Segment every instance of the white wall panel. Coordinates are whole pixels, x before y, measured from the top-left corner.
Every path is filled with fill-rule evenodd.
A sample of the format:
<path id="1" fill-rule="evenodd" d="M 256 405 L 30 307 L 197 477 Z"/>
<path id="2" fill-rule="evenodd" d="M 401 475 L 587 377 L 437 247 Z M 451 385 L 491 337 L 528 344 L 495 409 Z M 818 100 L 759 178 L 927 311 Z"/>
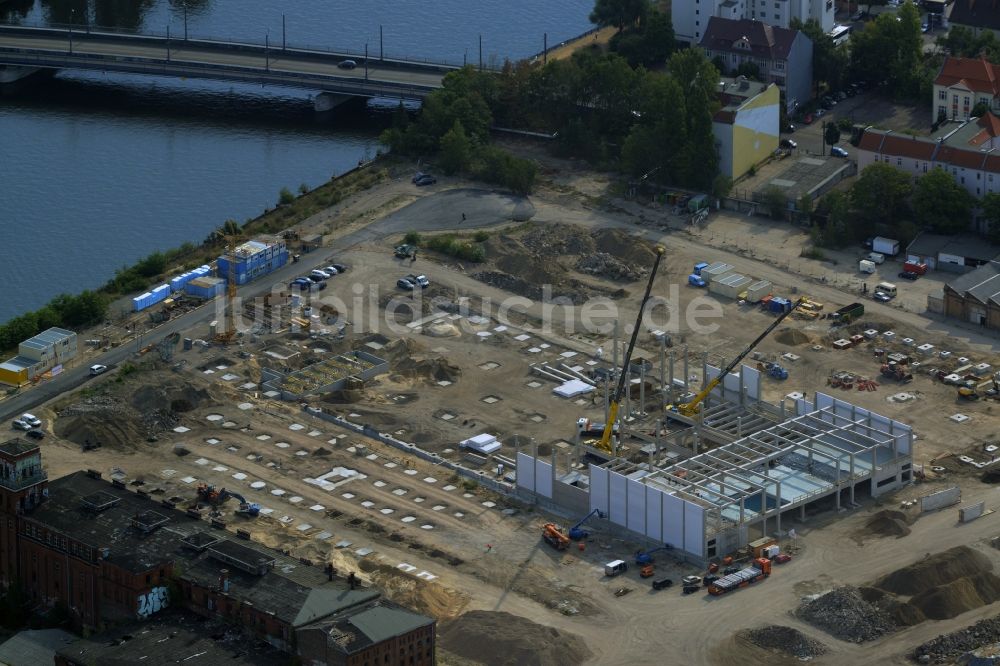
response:
<path id="1" fill-rule="evenodd" d="M 609 497 L 610 501 L 609 510 L 609 517 L 611 521 L 621 526 L 626 526 L 626 477 L 620 474 L 609 471 Z"/>
<path id="2" fill-rule="evenodd" d="M 646 512 L 645 499 L 646 501 L 645 485 L 634 479 L 628 479 L 627 482 L 627 525 L 628 529 L 632 530 L 641 534 L 646 534 L 646 523 L 645 525 Z"/>
<path id="3" fill-rule="evenodd" d="M 646 486 L 646 536 L 658 542 L 662 541 L 662 508 L 661 506 L 663 493 L 660 490 Z"/>
<path id="4" fill-rule="evenodd" d="M 819 410 L 824 408 L 833 406 L 834 402 L 834 398 L 827 394 L 818 391 L 815 395 L 815 409 Z"/>
<path id="5" fill-rule="evenodd" d="M 663 497 L 662 522 L 663 527 L 661 537 L 663 542 L 679 548 L 683 548 L 684 540 L 684 501 L 677 496 L 664 493 Z"/>
<path id="6" fill-rule="evenodd" d="M 533 457 L 522 452 L 518 452 L 516 460 L 517 467 L 516 474 L 516 481 L 518 486 L 534 493 L 534 484 L 535 474 Z"/>
<path id="7" fill-rule="evenodd" d="M 609 481 L 608 477 L 609 473 L 607 469 L 590 464 L 590 510 L 598 509 L 607 517 L 609 508 Z"/>
<path id="8" fill-rule="evenodd" d="M 547 498 L 552 498 L 552 464 L 539 459 L 536 459 L 535 471 L 536 475 L 536 492 L 541 495 Z"/>
<path id="9" fill-rule="evenodd" d="M 699 557 L 704 556 L 704 543 L 705 539 L 704 530 L 704 510 L 701 506 L 688 502 L 684 502 L 684 550 Z"/>

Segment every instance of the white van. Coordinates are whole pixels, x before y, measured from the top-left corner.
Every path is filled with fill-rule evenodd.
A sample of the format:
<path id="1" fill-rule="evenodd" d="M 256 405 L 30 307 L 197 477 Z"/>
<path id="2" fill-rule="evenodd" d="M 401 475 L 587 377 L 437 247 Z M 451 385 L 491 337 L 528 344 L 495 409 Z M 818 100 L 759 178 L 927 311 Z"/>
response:
<path id="1" fill-rule="evenodd" d="M 604 570 L 607 577 L 614 577 L 626 571 L 628 567 L 627 561 L 621 560 L 615 560 L 605 564 Z"/>
<path id="2" fill-rule="evenodd" d="M 897 296 L 897 289 L 896 285 L 891 283 L 885 282 L 880 282 L 875 288 L 875 292 L 880 292 L 893 297 Z"/>

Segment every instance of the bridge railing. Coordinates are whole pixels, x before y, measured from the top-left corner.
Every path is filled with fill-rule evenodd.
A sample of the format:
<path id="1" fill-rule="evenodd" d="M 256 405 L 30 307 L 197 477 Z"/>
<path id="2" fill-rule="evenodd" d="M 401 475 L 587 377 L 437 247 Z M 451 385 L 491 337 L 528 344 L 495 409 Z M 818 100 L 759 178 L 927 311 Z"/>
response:
<path id="1" fill-rule="evenodd" d="M 323 54 L 328 56 L 359 59 L 365 59 L 365 48 L 334 47 L 326 44 L 297 43 L 287 42 L 283 50 L 280 41 L 266 39 L 256 40 L 243 38 L 217 37 L 194 32 L 189 26 L 188 34 L 185 40 L 182 26 L 171 26 L 168 36 L 166 27 L 163 31 L 151 30 L 140 31 L 116 26 L 102 26 L 79 23 L 71 24 L 54 22 L 10 21 L 0 21 L 0 32 L 36 32 L 40 34 L 67 35 L 72 31 L 74 38 L 97 37 L 102 36 L 124 38 L 164 40 L 168 38 L 172 42 L 200 43 L 237 48 L 267 49 L 273 52 L 282 51 Z M 413 65 L 446 70 L 457 69 L 467 64 L 478 65 L 478 63 L 444 59 L 434 59 L 406 54 L 396 54 L 385 50 L 381 55 L 376 50 L 368 49 L 368 62 L 386 62 L 403 67 Z M 483 65 L 483 69 L 498 71 L 503 67 L 503 61 L 492 55 Z"/>

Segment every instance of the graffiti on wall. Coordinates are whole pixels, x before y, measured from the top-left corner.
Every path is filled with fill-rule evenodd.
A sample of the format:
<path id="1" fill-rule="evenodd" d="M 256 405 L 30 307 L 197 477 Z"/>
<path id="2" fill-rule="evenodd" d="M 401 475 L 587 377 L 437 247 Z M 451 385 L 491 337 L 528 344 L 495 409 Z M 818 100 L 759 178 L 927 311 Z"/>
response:
<path id="1" fill-rule="evenodd" d="M 138 617 L 144 619 L 161 610 L 167 608 L 169 601 L 169 593 L 167 587 L 156 587 L 146 594 L 139 595 L 138 600 Z"/>

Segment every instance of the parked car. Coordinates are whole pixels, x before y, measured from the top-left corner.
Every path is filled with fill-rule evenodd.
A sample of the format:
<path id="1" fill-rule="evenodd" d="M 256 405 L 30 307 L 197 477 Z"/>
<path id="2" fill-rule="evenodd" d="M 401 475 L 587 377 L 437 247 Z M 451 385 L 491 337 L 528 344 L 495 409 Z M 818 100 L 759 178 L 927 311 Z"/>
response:
<path id="1" fill-rule="evenodd" d="M 334 266 L 330 266 L 322 267 L 321 271 L 322 270 L 332 276 L 339 274 L 340 271 Z"/>
<path id="2" fill-rule="evenodd" d="M 927 33 L 930 31 L 930 27 L 928 23 L 926 21 L 922 23 L 921 28 L 921 32 L 923 33 Z"/>
<path id="3" fill-rule="evenodd" d="M 310 277 L 318 277 L 323 280 L 328 279 L 332 276 L 324 270 L 320 269 L 315 269 L 310 273 Z"/>
<path id="4" fill-rule="evenodd" d="M 836 101 L 840 101 L 841 102 L 847 99 L 847 94 L 843 91 L 839 91 L 836 95 Z"/>
<path id="5" fill-rule="evenodd" d="M 42 421 L 35 416 L 29 413 L 25 413 L 21 415 L 20 419 L 28 424 L 33 427 L 38 427 L 42 425 Z"/>
<path id="6" fill-rule="evenodd" d="M 43 439 L 45 435 L 44 431 L 38 430 L 31 430 L 26 433 L 26 437 L 34 439 L 39 440 Z"/>
<path id="7" fill-rule="evenodd" d="M 918 279 L 919 275 L 912 271 L 903 271 L 898 274 L 898 277 L 909 280 L 913 281 Z"/>
<path id="8" fill-rule="evenodd" d="M 794 133 L 796 129 L 795 125 L 791 123 L 786 123 L 786 124 L 782 130 L 783 132 L 788 133 Z"/>
<path id="9" fill-rule="evenodd" d="M 892 296 L 882 292 L 874 292 L 872 299 L 879 302 L 886 303 L 892 300 Z"/>
<path id="10" fill-rule="evenodd" d="M 337 270 L 338 274 L 344 273 L 348 270 L 346 266 L 342 264 L 338 263 L 333 263 L 335 264 L 331 264 L 331 267 Z"/>
<path id="11" fill-rule="evenodd" d="M 850 20 L 855 22 L 860 21 L 862 20 L 864 16 L 863 12 L 859 10 L 852 15 L 851 14 Z"/>
<path id="12" fill-rule="evenodd" d="M 19 419 L 15 419 L 12 423 L 14 429 L 25 431 L 29 431 L 32 429 L 31 425 Z"/>
<path id="13" fill-rule="evenodd" d="M 826 113 L 826 110 L 823 108 L 819 108 L 815 111 L 814 116 L 814 118 L 819 118 L 823 117 Z"/>
<path id="14" fill-rule="evenodd" d="M 797 148 L 797 144 L 794 140 L 785 138 L 787 139 L 781 139 L 779 144 L 781 148 L 785 148 L 793 150 Z"/>
<path id="15" fill-rule="evenodd" d="M 821 101 L 821 106 L 827 110 L 831 110 L 837 104 L 836 100 L 829 96 L 824 96 Z"/>
<path id="16" fill-rule="evenodd" d="M 306 278 L 298 278 L 290 283 L 289 284 L 289 288 L 294 290 L 296 289 L 300 290 L 304 289 L 308 289 L 313 283 L 310 279 Z"/>
<path id="17" fill-rule="evenodd" d="M 813 114 L 806 114 L 803 118 L 802 120 L 803 124 L 807 125 L 811 125 L 813 123 L 814 119 Z"/>
<path id="18" fill-rule="evenodd" d="M 435 176 L 429 174 L 425 174 L 415 181 L 416 186 L 425 186 L 435 184 L 437 181 Z"/>
<path id="19" fill-rule="evenodd" d="M 844 149 L 838 146 L 833 146 L 830 150 L 830 155 L 838 157 L 845 158 L 849 157 L 848 152 Z"/>
<path id="20" fill-rule="evenodd" d="M 89 370 L 91 376 L 96 376 L 102 374 L 108 370 L 108 367 L 105 365 L 98 364 L 90 366 Z"/>
<path id="21" fill-rule="evenodd" d="M 357 66 L 357 62 L 352 59 L 346 59 L 338 63 L 338 67 L 342 69 L 349 70 L 354 70 Z"/>
<path id="22" fill-rule="evenodd" d="M 394 247 L 394 256 L 398 258 L 409 258 L 417 250 L 416 246 L 408 244 L 405 244 Z"/>
<path id="23" fill-rule="evenodd" d="M 404 277 L 397 280 L 397 287 L 407 291 L 412 291 L 416 288 L 416 284 L 407 278 Z"/>
<path id="24" fill-rule="evenodd" d="M 422 288 L 427 288 L 430 284 L 429 279 L 425 275 L 422 274 L 418 275 L 408 275 L 406 278 L 418 285 Z"/>
<path id="25" fill-rule="evenodd" d="M 322 283 L 326 278 L 323 277 L 317 274 L 312 274 L 312 273 L 305 277 L 314 283 Z"/>

